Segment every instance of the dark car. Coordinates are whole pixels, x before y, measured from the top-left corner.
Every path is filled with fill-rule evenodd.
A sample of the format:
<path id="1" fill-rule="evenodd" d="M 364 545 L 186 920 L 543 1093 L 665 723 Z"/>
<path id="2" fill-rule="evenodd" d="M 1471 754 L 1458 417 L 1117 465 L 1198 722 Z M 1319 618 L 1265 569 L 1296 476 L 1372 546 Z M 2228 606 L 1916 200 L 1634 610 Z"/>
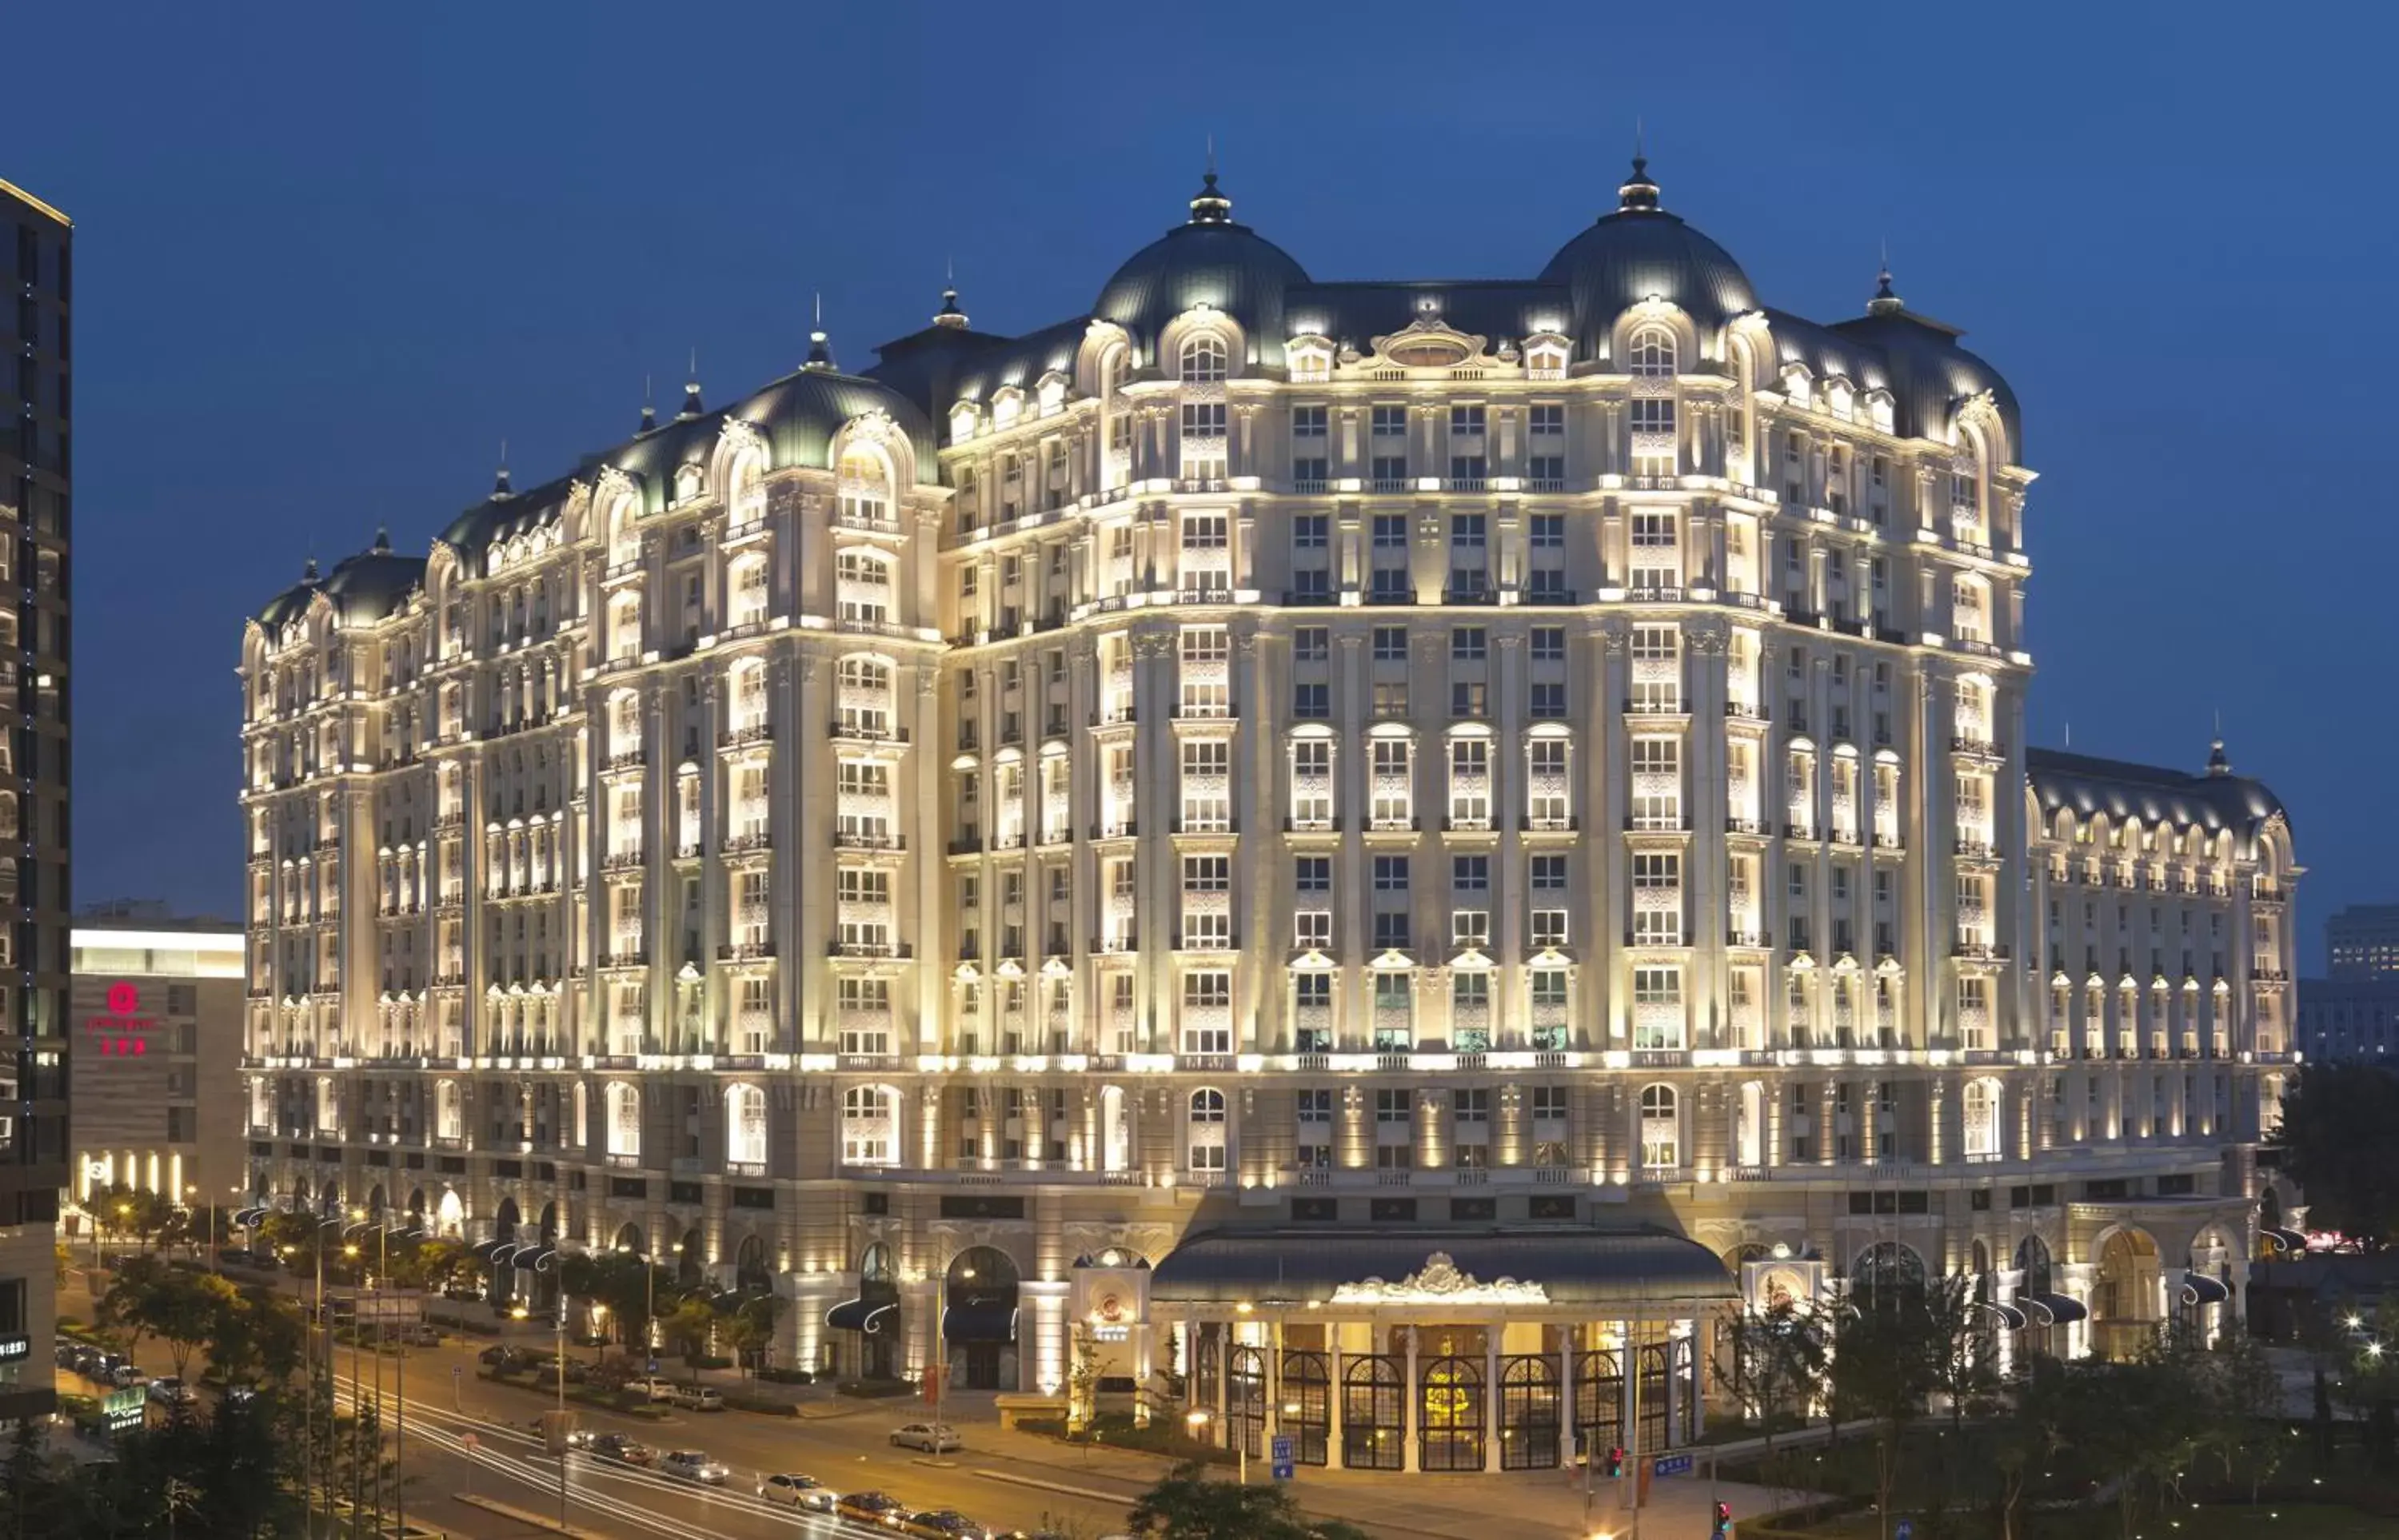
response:
<path id="1" fill-rule="evenodd" d="M 588 1446 L 594 1454 L 624 1464 L 641 1466 L 651 1466 L 657 1460 L 657 1451 L 623 1434 L 606 1433 L 594 1438 Z"/>
<path id="2" fill-rule="evenodd" d="M 902 1525 L 903 1531 L 916 1540 L 985 1540 L 984 1531 L 974 1522 L 957 1510 L 922 1510 L 910 1515 Z"/>
<path id="3" fill-rule="evenodd" d="M 245 1248 L 223 1248 L 218 1254 L 219 1263 L 223 1265 L 251 1266 L 255 1264 L 259 1260 L 252 1251 Z"/>
<path id="4" fill-rule="evenodd" d="M 907 1509 L 898 1499 L 878 1492 L 847 1493 L 836 1503 L 836 1512 L 842 1517 L 871 1525 L 896 1529 L 905 1520 Z"/>
<path id="5" fill-rule="evenodd" d="M 522 1349 L 508 1344 L 497 1344 L 482 1350 L 478 1356 L 478 1362 L 483 1366 L 503 1369 L 522 1367 L 531 1362 L 530 1356 Z"/>

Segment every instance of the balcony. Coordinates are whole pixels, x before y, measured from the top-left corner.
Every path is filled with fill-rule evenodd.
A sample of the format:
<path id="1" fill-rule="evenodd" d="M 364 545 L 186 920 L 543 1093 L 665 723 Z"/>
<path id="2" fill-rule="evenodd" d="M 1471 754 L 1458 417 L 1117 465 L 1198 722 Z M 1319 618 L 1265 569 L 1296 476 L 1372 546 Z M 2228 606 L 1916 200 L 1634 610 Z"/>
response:
<path id="1" fill-rule="evenodd" d="M 602 955 L 601 966 L 613 968 L 641 967 L 648 966 L 649 958 L 646 949 L 633 949 L 606 952 Z"/>
<path id="2" fill-rule="evenodd" d="M 879 721 L 842 718 L 834 721 L 827 730 L 835 742 L 905 745 L 910 741 L 910 734 L 903 728 L 895 728 Z"/>
<path id="3" fill-rule="evenodd" d="M 759 722 L 728 728 L 720 736 L 720 747 L 728 750 L 736 750 L 772 743 L 775 732 L 770 723 Z"/>
<path id="4" fill-rule="evenodd" d="M 768 832 L 751 831 L 728 836 L 721 845 L 722 852 L 729 856 L 770 851 L 772 847 L 772 837 Z"/>
<path id="5" fill-rule="evenodd" d="M 603 767 L 605 772 L 612 772 L 640 768 L 646 763 L 646 748 L 636 747 L 611 754 L 604 760 Z"/>
<path id="6" fill-rule="evenodd" d="M 836 957 L 859 959 L 905 959 L 914 956 L 911 943 L 884 940 L 837 940 L 831 944 L 830 954 Z"/>
<path id="7" fill-rule="evenodd" d="M 770 940 L 753 940 L 720 944 L 715 953 L 719 961 L 745 962 L 773 958 L 776 954 L 775 944 Z"/>
<path id="8" fill-rule="evenodd" d="M 834 848 L 850 851 L 896 853 L 905 850 L 905 836 L 880 831 L 836 831 L 834 839 Z"/>
<path id="9" fill-rule="evenodd" d="M 2006 751 L 2004 746 L 1996 740 L 1983 737 L 1960 735 L 1951 737 L 1950 746 L 1954 752 L 1978 758 L 2004 759 Z"/>

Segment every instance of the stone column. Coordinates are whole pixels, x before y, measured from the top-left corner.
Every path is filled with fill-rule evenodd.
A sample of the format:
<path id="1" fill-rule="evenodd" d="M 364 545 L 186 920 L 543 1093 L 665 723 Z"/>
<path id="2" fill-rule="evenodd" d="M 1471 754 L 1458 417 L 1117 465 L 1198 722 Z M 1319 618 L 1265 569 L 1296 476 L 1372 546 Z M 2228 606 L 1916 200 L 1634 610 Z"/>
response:
<path id="1" fill-rule="evenodd" d="M 1412 1326 L 1391 1329 L 1405 1333 L 1401 1436 L 1403 1440 L 1403 1471 L 1415 1474 L 1420 1468 L 1416 1434 L 1419 1415 L 1418 1351 L 1417 1333 Z"/>

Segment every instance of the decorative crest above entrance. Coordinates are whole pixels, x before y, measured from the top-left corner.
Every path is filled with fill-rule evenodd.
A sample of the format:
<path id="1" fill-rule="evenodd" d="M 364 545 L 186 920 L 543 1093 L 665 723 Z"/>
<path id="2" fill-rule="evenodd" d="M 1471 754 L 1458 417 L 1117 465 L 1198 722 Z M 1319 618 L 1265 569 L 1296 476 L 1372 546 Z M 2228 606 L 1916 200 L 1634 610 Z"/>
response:
<path id="1" fill-rule="evenodd" d="M 1376 1277 L 1336 1286 L 1332 1304 L 1373 1305 L 1424 1303 L 1518 1305 L 1549 1304 L 1549 1295 L 1543 1285 L 1502 1277 L 1487 1284 L 1460 1270 L 1447 1252 L 1434 1251 L 1418 1271 L 1391 1283 Z"/>

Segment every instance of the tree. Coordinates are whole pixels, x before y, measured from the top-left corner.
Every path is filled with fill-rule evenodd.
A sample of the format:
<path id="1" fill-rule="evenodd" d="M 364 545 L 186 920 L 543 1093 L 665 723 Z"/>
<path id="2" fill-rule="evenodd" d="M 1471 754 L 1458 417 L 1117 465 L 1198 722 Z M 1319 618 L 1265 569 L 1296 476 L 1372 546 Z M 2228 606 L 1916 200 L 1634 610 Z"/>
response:
<path id="1" fill-rule="evenodd" d="M 2035 1356 L 2018 1383 L 2013 1413 L 1995 1422 L 1988 1455 L 1994 1476 L 1993 1505 L 2001 1540 L 2017 1540 L 2016 1521 L 2026 1496 L 2036 1477 L 2045 1474 L 2060 1442 L 2065 1413 L 2065 1370 L 2054 1358 Z"/>
<path id="2" fill-rule="evenodd" d="M 2366 1064 L 2312 1063 L 2305 1065 L 2282 1101 L 2283 1169 L 2308 1194 L 2310 1222 L 2319 1228 L 2337 1230 L 2377 1250 L 2399 1236 L 2399 1074 L 2385 1067 Z"/>
<path id="3" fill-rule="evenodd" d="M 2278 1413 L 2284 1398 L 2279 1372 L 2258 1342 L 2235 1325 L 2201 1361 L 2207 1417 L 2204 1443 L 2217 1454 L 2228 1481 L 2239 1471 L 2248 1477 L 2251 1504 L 2257 1503 L 2258 1488 L 2273 1475 L 2287 1452 L 2288 1436 Z"/>
<path id="4" fill-rule="evenodd" d="M 295 1304 L 263 1287 L 240 1290 L 224 1306 L 208 1346 L 211 1365 L 225 1385 L 283 1385 L 298 1371 L 304 1358 L 306 1327 Z"/>
<path id="5" fill-rule="evenodd" d="M 718 1324 L 718 1317 L 706 1299 L 695 1296 L 682 1302 L 662 1319 L 662 1334 L 667 1344 L 681 1355 L 697 1377 L 695 1359 L 706 1354 Z"/>
<path id="6" fill-rule="evenodd" d="M 1247 1486 L 1209 1478 L 1205 1466 L 1193 1462 L 1181 1465 L 1142 1496 L 1127 1515 L 1130 1533 L 1158 1540 L 1367 1540 L 1363 1531 L 1338 1521 L 1310 1522 L 1286 1490 L 1278 1486 Z"/>
<path id="7" fill-rule="evenodd" d="M 1814 1310 L 1783 1297 L 1763 1310 L 1746 1306 L 1728 1316 L 1718 1334 L 1718 1377 L 1746 1418 L 1758 1424 L 1765 1437 L 1765 1459 L 1773 1461 L 1777 1416 L 1796 1411 L 1802 1414 L 1823 1383 L 1826 1363 L 1826 1338 L 1823 1321 Z"/>
<path id="8" fill-rule="evenodd" d="M 2058 1442 L 2106 1479 L 2102 1490 L 2114 1492 L 2122 1540 L 2132 1540 L 2144 1498 L 2153 1496 L 2178 1480 L 2207 1430 L 2203 1386 L 2193 1374 L 2189 1356 L 2173 1342 L 2162 1342 L 2133 1363 L 2079 1362 L 2062 1367 L 2057 1406 Z"/>
<path id="9" fill-rule="evenodd" d="M 1079 1432 L 1096 1415 L 1096 1396 L 1100 1364 L 1096 1330 L 1089 1320 L 1076 1320 L 1071 1332 L 1067 1427 L 1069 1434 Z"/>
<path id="10" fill-rule="evenodd" d="M 129 1259 L 116 1270 L 113 1283 L 97 1304 L 100 1323 L 130 1331 L 137 1344 L 143 1336 L 156 1337 L 169 1345 L 177 1377 L 184 1377 L 192 1352 L 215 1334 L 224 1311 L 237 1299 L 233 1287 L 215 1276 L 169 1266 L 154 1255 Z"/>
<path id="11" fill-rule="evenodd" d="M 445 1237 L 408 1243 L 389 1253 L 388 1265 L 394 1287 L 439 1292 L 452 1282 L 463 1263 L 473 1262 L 462 1242 Z"/>
<path id="12" fill-rule="evenodd" d="M 746 1379 L 773 1342 L 776 1322 L 786 1302 L 769 1292 L 738 1296 L 719 1325 L 722 1340 L 732 1349 Z"/>
<path id="13" fill-rule="evenodd" d="M 1962 1336 L 1959 1323 L 1972 1307 L 1967 1281 L 1960 1277 L 1885 1279 L 1857 1291 L 1853 1309 L 1839 1319 L 1833 1336 L 1830 1396 L 1837 1416 L 1871 1424 L 1876 1434 L 1877 1506 L 1883 1533 L 1888 1534 L 1907 1425 L 1923 1412 L 1931 1395 L 1944 1388 L 1957 1372 L 1952 1360 Z"/>
<path id="14" fill-rule="evenodd" d="M 649 1308 L 653 1298 L 671 1307 L 679 1287 L 671 1276 L 626 1252 L 607 1251 L 595 1254 L 580 1253 L 562 1258 L 561 1287 L 565 1294 L 604 1306 L 618 1342 L 629 1344 L 648 1342 Z"/>
<path id="15" fill-rule="evenodd" d="M 118 1183 L 94 1193 L 86 1203 L 102 1232 L 121 1238 L 130 1236 L 139 1239 L 146 1251 L 156 1236 L 169 1226 L 176 1212 L 174 1205 L 163 1195 Z"/>

